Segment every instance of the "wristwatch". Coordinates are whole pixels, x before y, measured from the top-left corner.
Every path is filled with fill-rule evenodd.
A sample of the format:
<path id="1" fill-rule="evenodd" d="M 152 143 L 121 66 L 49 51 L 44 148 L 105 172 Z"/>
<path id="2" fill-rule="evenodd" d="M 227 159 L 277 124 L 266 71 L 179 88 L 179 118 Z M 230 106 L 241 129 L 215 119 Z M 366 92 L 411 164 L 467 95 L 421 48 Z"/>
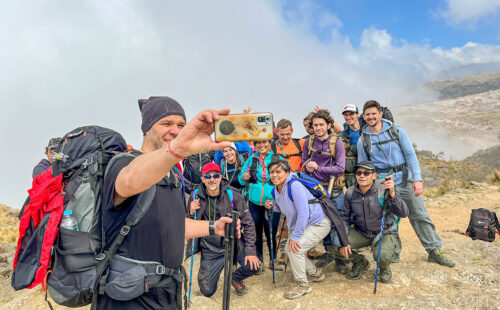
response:
<path id="1" fill-rule="evenodd" d="M 210 220 L 212 221 L 209 221 L 209 235 L 214 235 L 216 234 L 215 231 L 214 221 Z"/>

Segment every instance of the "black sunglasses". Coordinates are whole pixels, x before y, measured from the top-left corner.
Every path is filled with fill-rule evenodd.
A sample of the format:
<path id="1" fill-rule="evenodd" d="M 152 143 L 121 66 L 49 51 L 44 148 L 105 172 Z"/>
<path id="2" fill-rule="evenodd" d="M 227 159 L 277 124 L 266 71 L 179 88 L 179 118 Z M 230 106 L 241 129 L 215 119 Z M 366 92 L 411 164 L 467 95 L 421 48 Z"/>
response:
<path id="1" fill-rule="evenodd" d="M 212 176 L 215 180 L 216 179 L 220 177 L 220 174 L 218 173 L 215 173 L 211 174 L 207 174 L 203 175 L 204 178 L 208 180 L 212 178 Z"/>
<path id="2" fill-rule="evenodd" d="M 360 175 L 367 176 L 368 176 L 374 172 L 372 171 L 356 171 L 355 174 L 357 176 L 362 176 Z"/>

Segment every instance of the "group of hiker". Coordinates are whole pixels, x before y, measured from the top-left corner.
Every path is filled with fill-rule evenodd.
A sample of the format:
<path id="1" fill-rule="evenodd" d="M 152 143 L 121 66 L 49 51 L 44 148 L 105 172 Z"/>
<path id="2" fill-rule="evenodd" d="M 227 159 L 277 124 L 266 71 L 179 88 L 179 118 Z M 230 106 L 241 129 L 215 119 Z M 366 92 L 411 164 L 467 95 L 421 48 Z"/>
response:
<path id="1" fill-rule="evenodd" d="M 249 292 L 244 280 L 251 276 L 257 276 L 264 271 L 264 237 L 267 244 L 269 256 L 269 268 L 282 271 L 289 263 L 295 282 L 284 294 L 284 298 L 295 299 L 312 291 L 311 282 L 321 282 L 326 278 L 320 267 L 334 260 L 336 270 L 350 279 L 359 279 L 370 265 L 363 253 L 370 248 L 380 270 L 379 278 L 384 284 L 392 281 L 390 264 L 399 261 L 402 245 L 397 231 L 400 218 L 408 217 L 414 230 L 428 254 L 428 261 L 451 267 L 455 263 L 441 251 L 442 243 L 422 201 L 423 185 L 416 153 L 404 129 L 395 124 L 389 110 L 373 100 L 366 101 L 360 114 L 356 105 L 348 104 L 341 110 L 344 122 L 335 122 L 328 110 L 317 107 L 304 118 L 303 125 L 308 134 L 300 139 L 293 138 L 294 129 L 290 120 L 282 119 L 276 124 L 275 137 L 270 141 L 240 142 L 215 142 L 212 138 L 214 123 L 221 115 L 229 114 L 229 110 L 204 110 L 188 122 L 183 107 L 170 97 L 152 97 L 139 100 L 142 122 L 143 141 L 140 150 L 129 150 L 130 156 L 122 156 L 110 162 L 104 176 L 102 192 L 102 219 L 106 240 L 112 240 L 122 233 L 124 223 L 132 210 L 148 201 L 148 209 L 139 222 L 127 231 L 115 253 L 131 266 L 154 262 L 166 268 L 157 282 L 133 297 L 121 296 L 107 286 L 97 299 L 97 309 L 175 309 L 181 302 L 182 280 L 168 281 L 171 277 L 180 273 L 181 280 L 185 275 L 182 265 L 186 240 L 198 239 L 201 256 L 197 277 L 201 293 L 208 298 L 215 293 L 224 262 L 224 226 L 232 221 L 226 215 L 234 210 L 239 211 L 237 260 L 239 267 L 232 274 L 231 284 L 239 296 Z M 50 166 L 53 151 L 61 141 L 52 139 L 46 149 L 49 164 L 42 161 L 39 165 Z M 317 256 L 317 245 L 323 246 L 326 252 L 315 265 L 308 256 Z M 194 254 L 194 247 L 187 246 L 187 258 Z"/>

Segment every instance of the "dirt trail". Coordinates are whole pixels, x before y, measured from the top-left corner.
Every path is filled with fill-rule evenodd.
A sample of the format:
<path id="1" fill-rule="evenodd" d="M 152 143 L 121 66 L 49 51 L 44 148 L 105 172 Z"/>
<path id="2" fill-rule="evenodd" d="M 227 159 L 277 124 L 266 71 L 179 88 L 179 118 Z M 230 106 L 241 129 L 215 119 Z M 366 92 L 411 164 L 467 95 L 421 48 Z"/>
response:
<path id="1" fill-rule="evenodd" d="M 283 295 L 292 281 L 291 271 L 276 273 L 277 283 L 273 286 L 271 270 L 267 269 L 262 275 L 251 277 L 245 282 L 249 288 L 248 295 L 241 297 L 232 294 L 231 309 L 337 309 L 500 309 L 500 238 L 496 239 L 493 243 L 474 241 L 463 235 L 468 223 L 471 209 L 483 207 L 500 213 L 500 192 L 498 187 L 478 183 L 470 189 L 458 189 L 434 199 L 427 199 L 426 204 L 429 212 L 443 241 L 443 250 L 458 263 L 454 269 L 427 262 L 427 255 L 417 238 L 408 220 L 402 220 L 400 233 L 403 244 L 402 258 L 400 263 L 391 265 L 394 281 L 390 284 L 379 283 L 377 294 L 373 296 L 373 282 L 376 265 L 371 260 L 371 253 L 364 252 L 371 262 L 370 268 L 359 281 L 351 281 L 335 272 L 332 264 L 323 269 L 327 278 L 323 283 L 312 283 L 313 290 L 311 294 L 292 301 L 284 299 Z M 16 310 L 21 309 L 48 309 L 44 300 L 40 288 L 15 292 L 10 287 L 10 279 L 0 279 L 0 309 Z M 194 280 L 192 290 L 192 309 L 220 309 L 222 297 L 221 280 L 217 292 L 212 298 L 206 298 L 200 295 L 196 279 Z M 197 274 L 199 255 L 195 260 L 195 275 Z M 189 274 L 189 260 L 184 264 Z M 63 306 L 54 309 L 65 309 Z"/>

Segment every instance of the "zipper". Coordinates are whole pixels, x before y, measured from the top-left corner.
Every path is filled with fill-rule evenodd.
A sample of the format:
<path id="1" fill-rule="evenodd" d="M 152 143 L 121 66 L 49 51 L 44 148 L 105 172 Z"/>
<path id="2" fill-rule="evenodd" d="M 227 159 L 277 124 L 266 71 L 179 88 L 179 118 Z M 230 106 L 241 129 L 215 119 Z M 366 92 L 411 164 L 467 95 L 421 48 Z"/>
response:
<path id="1" fill-rule="evenodd" d="M 364 193 L 362 197 L 363 205 L 363 216 L 365 227 L 366 230 L 368 228 L 367 225 L 365 211 L 365 198 Z"/>

